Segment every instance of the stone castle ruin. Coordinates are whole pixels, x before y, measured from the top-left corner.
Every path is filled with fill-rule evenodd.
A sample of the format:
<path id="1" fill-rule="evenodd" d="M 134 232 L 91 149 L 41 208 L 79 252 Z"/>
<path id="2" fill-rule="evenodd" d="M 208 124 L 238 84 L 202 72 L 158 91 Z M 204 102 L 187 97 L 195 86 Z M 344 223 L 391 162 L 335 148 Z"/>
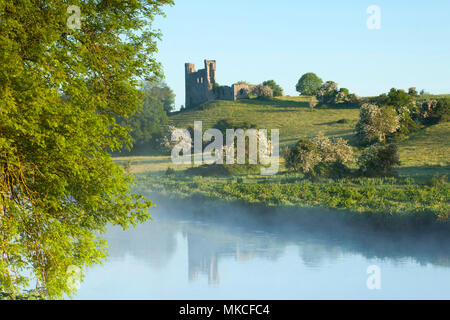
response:
<path id="1" fill-rule="evenodd" d="M 204 60 L 205 68 L 197 71 L 195 69 L 195 65 L 191 63 L 185 63 L 185 76 L 186 94 L 185 107 L 190 108 L 209 101 L 218 100 L 230 100 L 234 101 L 238 99 L 249 99 L 249 85 L 243 84 L 228 86 L 219 86 L 216 82 L 215 74 L 216 70 L 216 60 Z"/>

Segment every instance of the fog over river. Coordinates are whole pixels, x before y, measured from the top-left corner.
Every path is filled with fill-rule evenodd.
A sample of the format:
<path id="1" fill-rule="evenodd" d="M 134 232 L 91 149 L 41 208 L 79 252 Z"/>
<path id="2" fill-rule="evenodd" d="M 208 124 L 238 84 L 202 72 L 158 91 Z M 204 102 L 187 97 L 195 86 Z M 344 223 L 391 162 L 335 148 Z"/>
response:
<path id="1" fill-rule="evenodd" d="M 450 299 L 450 234 L 441 232 L 406 232 L 384 233 L 342 222 L 332 221 L 324 210 L 295 208 L 257 208 L 232 204 L 214 205 L 200 201 L 175 202 L 148 196 L 159 205 L 151 210 L 153 220 L 125 232 L 116 227 L 110 228 L 106 236 L 109 246 L 109 259 L 103 264 L 89 268 L 77 295 L 78 299 L 417 299 Z M 379 267 L 379 289 L 369 289 L 374 282 L 367 270 L 371 266 Z"/>

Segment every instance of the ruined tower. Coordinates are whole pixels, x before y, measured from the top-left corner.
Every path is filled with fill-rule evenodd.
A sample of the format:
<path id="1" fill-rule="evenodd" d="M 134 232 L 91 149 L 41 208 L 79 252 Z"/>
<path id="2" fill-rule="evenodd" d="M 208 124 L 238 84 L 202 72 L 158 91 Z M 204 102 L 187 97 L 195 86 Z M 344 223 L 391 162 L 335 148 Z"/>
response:
<path id="1" fill-rule="evenodd" d="M 216 61 L 212 60 L 204 60 L 205 68 L 197 71 L 196 72 L 194 64 L 190 63 L 185 63 L 186 100 L 185 103 L 186 109 L 203 103 L 215 99 L 215 96 L 213 91 L 213 87 L 216 81 L 215 78 L 216 65 Z"/>
<path id="2" fill-rule="evenodd" d="M 185 107 L 190 108 L 206 102 L 218 99 L 227 100 L 232 100 L 248 98 L 248 86 L 244 85 L 236 86 L 216 86 L 216 60 L 204 60 L 205 68 L 197 71 L 195 69 L 195 65 L 191 63 L 185 63 Z"/>

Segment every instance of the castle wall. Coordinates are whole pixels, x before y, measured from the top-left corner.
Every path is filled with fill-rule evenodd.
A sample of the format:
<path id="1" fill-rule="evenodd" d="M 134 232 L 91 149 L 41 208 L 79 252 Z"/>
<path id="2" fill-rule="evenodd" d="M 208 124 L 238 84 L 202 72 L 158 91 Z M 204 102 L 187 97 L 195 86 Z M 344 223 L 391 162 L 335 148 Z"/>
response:
<path id="1" fill-rule="evenodd" d="M 216 82 L 215 76 L 216 68 L 216 60 L 204 60 L 205 68 L 197 71 L 196 72 L 194 64 L 188 63 L 185 64 L 185 88 L 186 92 L 185 107 L 190 108 L 206 102 L 218 99 L 223 100 L 229 100 L 244 99 L 248 98 L 248 86 L 244 84 L 229 86 L 223 86 L 214 89 L 214 85 Z"/>
<path id="2" fill-rule="evenodd" d="M 238 85 L 234 84 L 232 88 L 233 90 L 233 100 L 244 99 L 248 99 L 249 97 L 249 86 L 246 84 L 240 84 Z"/>
<path id="3" fill-rule="evenodd" d="M 234 100 L 234 96 L 232 87 L 228 86 L 221 86 L 219 90 L 217 91 L 219 91 L 216 96 L 218 100 Z"/>

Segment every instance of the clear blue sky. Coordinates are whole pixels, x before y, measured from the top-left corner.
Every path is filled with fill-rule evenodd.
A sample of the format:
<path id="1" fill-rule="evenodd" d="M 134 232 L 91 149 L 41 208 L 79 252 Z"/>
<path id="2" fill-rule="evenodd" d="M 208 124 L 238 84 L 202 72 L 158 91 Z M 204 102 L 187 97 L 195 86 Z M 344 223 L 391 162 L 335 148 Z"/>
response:
<path id="1" fill-rule="evenodd" d="M 313 71 L 325 81 L 332 80 L 361 96 L 376 95 L 387 91 L 393 87 L 406 89 L 412 86 L 434 93 L 450 93 L 450 0 L 379 0 L 367 1 L 345 0 L 323 0 L 319 1 L 285 0 L 270 1 L 266 0 L 175 0 L 175 6 L 166 9 L 167 18 L 158 18 L 154 26 L 163 32 L 163 39 L 159 46 L 158 58 L 163 64 L 167 84 L 175 91 L 177 110 L 184 102 L 184 62 L 193 62 L 197 69 L 203 68 L 203 59 L 213 59 L 217 61 L 216 77 L 219 84 L 227 86 L 241 79 L 256 84 L 269 79 L 274 79 L 283 87 L 286 95 L 296 95 L 295 85 L 302 74 Z M 365 10 L 371 5 L 378 5 L 381 9 L 381 30 L 369 30 L 365 24 L 369 16 Z"/>

